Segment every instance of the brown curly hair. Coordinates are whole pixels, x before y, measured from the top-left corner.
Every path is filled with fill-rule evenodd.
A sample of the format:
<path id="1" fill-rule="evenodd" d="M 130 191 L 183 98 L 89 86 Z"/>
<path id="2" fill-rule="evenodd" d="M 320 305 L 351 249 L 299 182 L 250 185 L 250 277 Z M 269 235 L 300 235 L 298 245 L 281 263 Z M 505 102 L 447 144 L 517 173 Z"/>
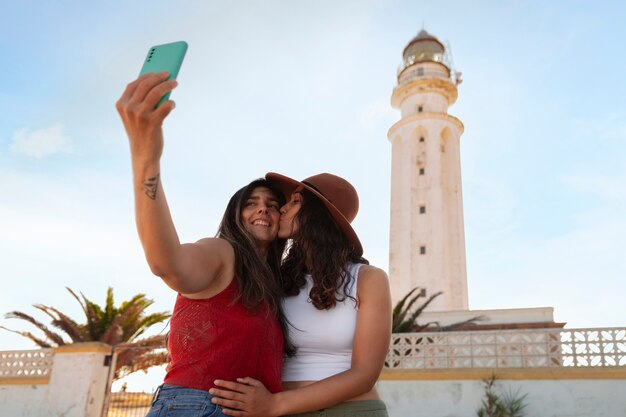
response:
<path id="1" fill-rule="evenodd" d="M 313 280 L 313 286 L 309 294 L 312 304 L 319 310 L 328 310 L 347 298 L 356 299 L 348 294 L 353 280 L 346 269 L 348 263 L 357 263 L 370 264 L 367 260 L 361 256 L 340 230 L 326 207 L 315 195 L 303 188 L 301 206 L 294 220 L 298 223 L 298 228 L 292 239 L 290 247 L 281 267 L 281 276 L 283 289 L 285 296 L 297 295 L 306 284 L 305 275 L 310 274 Z M 307 267 L 307 255 L 311 263 L 311 271 Z"/>
<path id="2" fill-rule="evenodd" d="M 235 275 L 239 288 L 239 293 L 236 299 L 240 299 L 248 311 L 257 312 L 262 304 L 266 304 L 270 312 L 276 315 L 282 329 L 284 342 L 284 353 L 288 356 L 294 356 L 296 349 L 289 337 L 286 318 L 283 312 L 281 303 L 282 291 L 280 285 L 282 281 L 280 267 L 281 260 L 286 241 L 278 238 L 269 246 L 266 260 L 261 259 L 257 253 L 254 240 L 241 221 L 241 212 L 244 205 L 256 188 L 265 187 L 271 190 L 282 207 L 285 201 L 284 196 L 270 180 L 258 179 L 237 191 L 230 199 L 217 232 L 216 236 L 226 240 L 232 245 L 235 255 Z"/>

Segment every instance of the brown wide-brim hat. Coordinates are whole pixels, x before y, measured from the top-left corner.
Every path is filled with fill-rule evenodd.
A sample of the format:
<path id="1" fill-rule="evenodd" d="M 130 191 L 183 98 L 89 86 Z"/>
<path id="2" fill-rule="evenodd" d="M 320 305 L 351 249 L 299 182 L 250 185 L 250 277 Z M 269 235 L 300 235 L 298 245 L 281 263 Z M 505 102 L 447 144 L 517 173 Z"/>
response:
<path id="1" fill-rule="evenodd" d="M 306 189 L 319 198 L 329 211 L 338 226 L 359 255 L 363 255 L 363 249 L 359 239 L 351 224 L 358 212 L 359 206 L 359 198 L 356 190 L 349 182 L 342 178 L 333 174 L 325 173 L 318 174 L 307 178 L 302 181 L 298 181 L 278 173 L 268 172 L 264 178 L 274 183 L 285 195 L 288 200 L 292 192 L 301 187 Z"/>

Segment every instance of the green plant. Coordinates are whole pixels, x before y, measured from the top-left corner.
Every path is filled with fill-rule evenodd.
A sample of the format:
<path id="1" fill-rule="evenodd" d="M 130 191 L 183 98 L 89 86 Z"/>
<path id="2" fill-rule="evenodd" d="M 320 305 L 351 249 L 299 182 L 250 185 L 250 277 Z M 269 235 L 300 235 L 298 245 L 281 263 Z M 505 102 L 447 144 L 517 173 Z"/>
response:
<path id="1" fill-rule="evenodd" d="M 157 350 L 163 347 L 165 336 L 161 335 L 138 339 L 150 326 L 167 321 L 172 314 L 165 312 L 147 314 L 145 310 L 155 302 L 143 294 L 139 294 L 115 307 L 112 288 L 108 288 L 104 307 L 99 306 L 80 293 L 80 298 L 71 288 L 66 288 L 82 307 L 86 321 L 80 324 L 54 307 L 35 303 L 33 307 L 47 315 L 51 320 L 51 326 L 62 332 L 52 330 L 29 314 L 18 311 L 12 311 L 5 314 L 5 318 L 23 320 L 30 323 L 43 333 L 44 337 L 39 337 L 30 332 L 13 330 L 2 326 L 0 328 L 20 335 L 29 339 L 41 348 L 49 348 L 73 343 L 99 341 L 114 346 L 118 352 L 116 369 L 114 378 L 117 379 L 139 370 L 146 371 L 149 367 L 160 365 L 166 362 L 167 352 Z"/>
<path id="2" fill-rule="evenodd" d="M 528 406 L 525 401 L 528 394 L 520 395 L 518 389 L 516 392 L 506 391 L 500 394 L 496 393 L 496 378 L 494 374 L 490 379 L 483 380 L 485 396 L 481 403 L 481 407 L 477 411 L 477 417 L 524 417 L 524 409 Z"/>
<path id="3" fill-rule="evenodd" d="M 465 321 L 459 322 L 444 326 L 442 326 L 437 322 L 418 323 L 419 317 L 430 303 L 443 293 L 439 292 L 433 294 L 420 304 L 419 304 L 412 310 L 420 298 L 426 298 L 426 292 L 418 287 L 415 287 L 401 300 L 397 303 L 393 310 L 392 333 L 409 333 L 429 331 L 450 331 L 469 324 L 474 324 L 482 318 L 480 317 L 474 317 Z"/>

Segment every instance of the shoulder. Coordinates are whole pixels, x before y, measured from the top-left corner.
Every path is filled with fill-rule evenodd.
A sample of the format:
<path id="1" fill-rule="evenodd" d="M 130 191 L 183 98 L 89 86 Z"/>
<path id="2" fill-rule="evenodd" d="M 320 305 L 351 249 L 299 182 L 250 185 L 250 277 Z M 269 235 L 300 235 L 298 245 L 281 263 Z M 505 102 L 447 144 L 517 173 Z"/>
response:
<path id="1" fill-rule="evenodd" d="M 359 280 L 363 279 L 368 280 L 383 281 L 388 282 L 387 273 L 383 270 L 377 267 L 371 265 L 363 264 L 359 269 Z"/>
<path id="2" fill-rule="evenodd" d="M 234 249 L 231 243 L 224 239 L 220 238 L 205 238 L 200 240 L 199 240 L 193 244 L 203 251 L 209 252 L 212 256 L 219 255 L 226 257 L 234 259 Z"/>
<path id="3" fill-rule="evenodd" d="M 226 240 L 219 238 L 205 238 L 193 243 L 187 245 L 193 247 L 194 257 L 197 261 L 193 263 L 192 271 L 194 276 L 199 277 L 194 285 L 186 287 L 184 290 L 177 290 L 187 298 L 209 298 L 224 290 L 230 284 L 234 277 L 235 271 L 235 254 L 232 245 Z"/>
<path id="4" fill-rule="evenodd" d="M 389 282 L 387 274 L 385 271 L 377 267 L 370 265 L 362 265 L 359 270 L 358 277 L 358 293 L 361 295 L 380 293 L 385 294 L 389 292 Z"/>

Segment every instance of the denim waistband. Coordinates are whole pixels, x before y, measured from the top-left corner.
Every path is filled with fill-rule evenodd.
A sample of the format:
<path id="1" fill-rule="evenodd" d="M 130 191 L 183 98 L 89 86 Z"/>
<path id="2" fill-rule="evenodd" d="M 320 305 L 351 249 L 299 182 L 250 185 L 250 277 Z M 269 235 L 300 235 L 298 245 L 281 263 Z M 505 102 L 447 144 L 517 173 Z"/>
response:
<path id="1" fill-rule="evenodd" d="M 158 399 L 171 398 L 182 395 L 186 395 L 201 396 L 205 397 L 208 402 L 213 396 L 207 391 L 196 389 L 164 384 L 161 384 L 155 391 L 152 398 L 151 402 L 152 406 Z"/>

